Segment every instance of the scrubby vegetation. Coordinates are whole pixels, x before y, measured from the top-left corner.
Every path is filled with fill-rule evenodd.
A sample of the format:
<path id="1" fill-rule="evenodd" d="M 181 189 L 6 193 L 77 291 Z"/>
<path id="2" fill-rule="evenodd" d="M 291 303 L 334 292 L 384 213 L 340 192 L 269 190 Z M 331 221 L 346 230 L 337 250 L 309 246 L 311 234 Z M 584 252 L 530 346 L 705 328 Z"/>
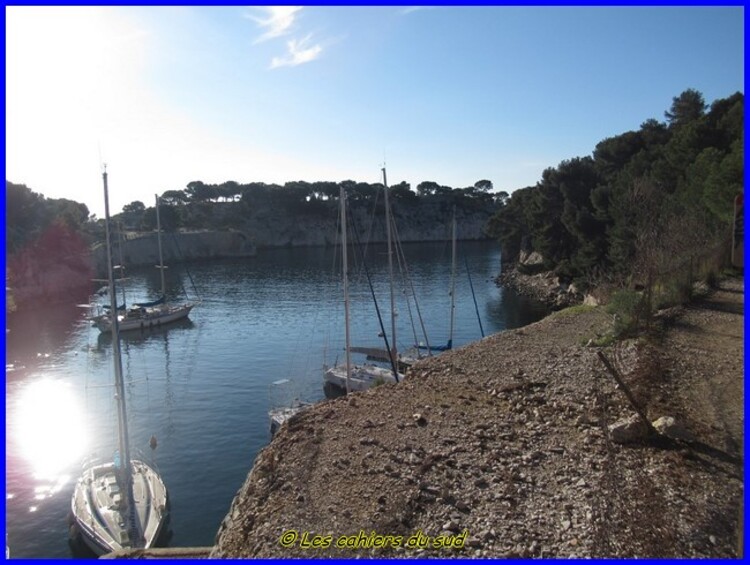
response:
<path id="1" fill-rule="evenodd" d="M 600 141 L 590 156 L 572 158 L 545 170 L 540 181 L 534 186 L 516 190 L 501 206 L 490 222 L 490 231 L 501 243 L 504 262 L 513 263 L 534 251 L 542 255 L 543 263 L 529 267 L 552 271 L 562 280 L 573 282 L 580 288 L 608 286 L 614 290 L 623 289 L 612 297 L 623 315 L 621 324 L 646 322 L 654 308 L 689 299 L 694 281 L 714 278 L 726 262 L 731 246 L 734 198 L 744 192 L 744 96 L 740 92 L 707 106 L 701 93 L 690 88 L 674 98 L 671 108 L 665 112 L 665 123 L 649 118 L 640 128 Z"/>

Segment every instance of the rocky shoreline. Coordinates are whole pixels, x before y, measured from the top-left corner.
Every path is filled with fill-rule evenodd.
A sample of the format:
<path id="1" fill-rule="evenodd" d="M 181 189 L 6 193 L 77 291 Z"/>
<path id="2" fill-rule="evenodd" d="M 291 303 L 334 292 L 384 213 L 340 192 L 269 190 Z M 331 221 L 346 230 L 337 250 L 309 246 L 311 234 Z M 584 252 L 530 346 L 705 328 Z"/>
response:
<path id="1" fill-rule="evenodd" d="M 592 295 L 585 295 L 573 284 L 563 283 L 551 270 L 534 274 L 525 274 L 519 271 L 518 266 L 514 264 L 503 264 L 500 275 L 495 280 L 496 284 L 514 289 L 518 293 L 543 303 L 552 310 L 557 310 L 578 304 L 597 305 L 598 301 Z"/>
<path id="2" fill-rule="evenodd" d="M 211 557 L 427 557 L 735 557 L 738 553 L 738 518 L 742 514 L 743 374 L 744 286 L 735 278 L 701 302 L 673 313 L 658 342 L 621 342 L 604 350 L 651 419 L 674 415 L 693 441 L 665 445 L 644 439 L 628 446 L 615 443 L 610 430 L 613 423 L 633 416 L 633 408 L 597 358 L 598 348 L 584 345 L 610 330 L 611 319 L 602 308 L 584 307 L 558 312 L 531 326 L 498 334 L 416 364 L 405 381 L 318 404 L 292 418 L 259 454 L 218 533 Z"/>

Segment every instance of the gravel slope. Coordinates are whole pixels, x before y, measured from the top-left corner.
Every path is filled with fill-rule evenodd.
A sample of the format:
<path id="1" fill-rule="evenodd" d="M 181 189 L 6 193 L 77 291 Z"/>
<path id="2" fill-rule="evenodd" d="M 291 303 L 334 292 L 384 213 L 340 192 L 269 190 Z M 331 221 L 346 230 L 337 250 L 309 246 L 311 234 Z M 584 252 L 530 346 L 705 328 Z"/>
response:
<path id="1" fill-rule="evenodd" d="M 531 326 L 499 334 L 418 364 L 405 381 L 316 405 L 291 420 L 259 455 L 218 533 L 212 557 L 343 557 L 351 556 L 590 557 L 733 557 L 737 550 L 737 522 L 742 489 L 743 373 L 743 281 L 730 279 L 706 299 L 671 314 L 663 339 L 646 346 L 631 342 L 604 349 L 652 418 L 673 415 L 696 440 L 690 444 L 662 447 L 643 443 L 625 446 L 612 443 L 606 426 L 634 412 L 596 356 L 596 348 L 583 345 L 609 329 L 611 318 L 600 308 L 559 312 Z M 336 548 L 337 543 L 359 544 L 358 548 Z M 449 541 L 464 547 L 434 547 Z M 290 541 L 287 548 L 279 541 L 285 533 Z"/>

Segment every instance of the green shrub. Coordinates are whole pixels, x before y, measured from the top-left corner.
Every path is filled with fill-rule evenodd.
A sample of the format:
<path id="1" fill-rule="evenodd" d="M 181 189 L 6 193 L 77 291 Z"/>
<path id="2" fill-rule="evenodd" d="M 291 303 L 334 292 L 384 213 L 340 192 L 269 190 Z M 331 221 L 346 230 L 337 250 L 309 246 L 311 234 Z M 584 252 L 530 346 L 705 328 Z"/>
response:
<path id="1" fill-rule="evenodd" d="M 672 280 L 663 285 L 659 288 L 655 298 L 656 309 L 661 309 L 689 302 L 692 297 L 693 291 L 692 287 L 686 280 Z"/>
<path id="2" fill-rule="evenodd" d="M 607 307 L 607 312 L 614 316 L 614 335 L 618 338 L 628 337 L 636 334 L 641 323 L 647 314 L 647 305 L 642 293 L 632 290 L 627 289 L 615 292 L 611 297 Z"/>

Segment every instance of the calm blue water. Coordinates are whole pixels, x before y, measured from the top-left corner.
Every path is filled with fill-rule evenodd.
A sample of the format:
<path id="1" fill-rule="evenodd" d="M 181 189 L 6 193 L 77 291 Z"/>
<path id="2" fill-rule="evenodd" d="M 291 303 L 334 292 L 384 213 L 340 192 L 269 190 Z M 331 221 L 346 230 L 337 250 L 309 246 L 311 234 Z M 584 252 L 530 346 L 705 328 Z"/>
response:
<path id="1" fill-rule="evenodd" d="M 304 400 L 323 400 L 322 366 L 343 356 L 343 301 L 340 284 L 340 261 L 333 248 L 262 251 L 255 258 L 190 265 L 190 273 L 202 300 L 186 322 L 158 332 L 123 335 L 123 361 L 132 445 L 158 466 L 169 490 L 172 506 L 170 546 L 210 546 L 236 492 L 240 488 L 259 450 L 269 442 L 270 382 L 287 377 Z M 72 304 L 47 310 L 10 315 L 6 337 L 6 361 L 26 368 L 6 374 L 6 523 L 11 557 L 72 557 L 66 522 L 74 482 L 82 459 L 92 453 L 109 458 L 116 442 L 111 341 L 83 320 L 83 310 Z M 468 261 L 485 334 L 525 325 L 544 316 L 544 310 L 491 282 L 499 269 L 499 252 L 493 243 L 459 243 L 454 346 L 481 338 L 464 261 Z M 404 249 L 412 282 L 431 344 L 445 344 L 449 334 L 450 244 L 405 244 Z M 354 345 L 383 346 L 365 277 L 351 273 L 352 333 Z M 381 246 L 368 250 L 368 263 L 383 316 L 390 314 L 386 257 Z M 145 270 L 129 273 L 128 300 L 145 300 L 157 293 L 158 273 Z M 414 344 L 409 313 L 400 282 L 397 302 L 399 348 Z M 169 293 L 176 298 L 195 295 L 185 267 L 173 266 L 168 272 Z M 155 452 L 147 446 L 152 434 L 159 440 Z M 418 328 L 416 307 L 410 304 Z"/>

